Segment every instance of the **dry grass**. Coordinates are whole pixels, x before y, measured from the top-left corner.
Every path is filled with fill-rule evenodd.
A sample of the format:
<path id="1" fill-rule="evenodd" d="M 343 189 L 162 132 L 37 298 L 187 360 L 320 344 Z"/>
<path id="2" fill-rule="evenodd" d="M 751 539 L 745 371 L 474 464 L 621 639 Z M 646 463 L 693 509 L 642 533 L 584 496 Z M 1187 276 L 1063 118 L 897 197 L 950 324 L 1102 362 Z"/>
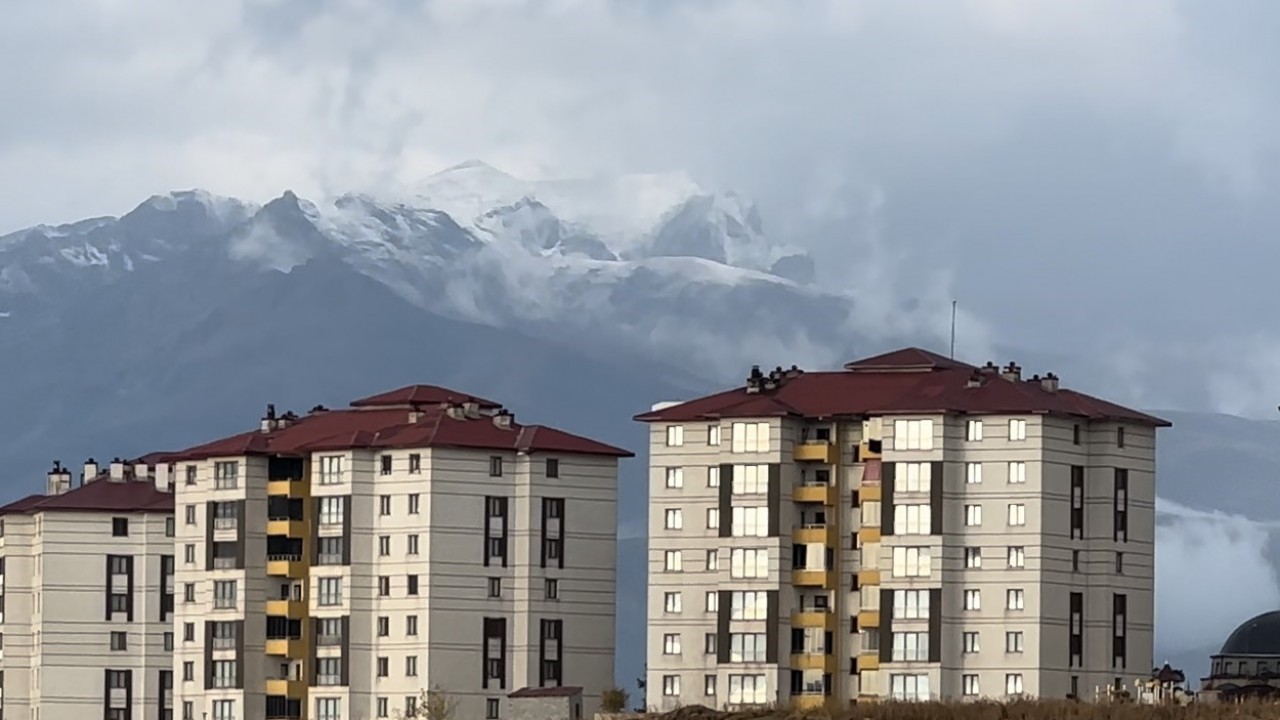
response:
<path id="1" fill-rule="evenodd" d="M 781 709 L 751 711 L 721 712 L 698 706 L 685 707 L 668 713 L 651 716 L 665 720 L 979 720 L 1215 720 L 1221 718 L 1235 718 L 1241 720 L 1280 720 L 1280 704 L 1264 703 L 1229 704 L 1203 704 L 1180 707 L 1131 704 L 1102 704 L 1062 701 L 1026 701 L 1009 703 L 885 703 L 861 704 L 847 709 L 796 711 Z"/>

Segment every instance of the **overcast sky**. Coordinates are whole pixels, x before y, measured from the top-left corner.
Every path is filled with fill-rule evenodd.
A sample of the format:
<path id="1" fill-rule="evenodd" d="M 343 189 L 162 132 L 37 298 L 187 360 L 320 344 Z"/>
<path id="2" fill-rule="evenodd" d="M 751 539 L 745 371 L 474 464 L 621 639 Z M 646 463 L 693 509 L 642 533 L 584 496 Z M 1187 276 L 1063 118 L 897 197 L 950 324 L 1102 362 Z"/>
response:
<path id="1" fill-rule="evenodd" d="M 863 254 L 869 242 L 892 248 L 899 263 L 920 263 L 922 283 L 948 272 L 955 295 L 1005 343 L 1044 350 L 1097 353 L 1132 372 L 1135 389 L 1153 357 L 1178 357 L 1213 372 L 1207 405 L 1237 412 L 1270 413 L 1280 399 L 1280 334 L 1267 321 L 1280 293 L 1271 275 L 1280 253 L 1275 247 L 1279 86 L 1269 71 L 1280 61 L 1280 5 L 1266 0 L 1213 3 L 1096 0 L 861 3 L 853 0 L 632 2 L 600 0 L 221 0 L 213 3 L 166 0 L 15 0 L 0 23 L 0 229 L 123 212 L 153 192 L 194 186 L 263 201 L 290 187 L 305 196 L 386 187 L 473 157 L 528 177 L 684 169 L 708 186 L 739 190 L 759 200 L 769 233 L 812 247 L 830 284 L 872 260 Z M 1140 400 L 1156 407 L 1181 402 L 1158 389 Z"/>

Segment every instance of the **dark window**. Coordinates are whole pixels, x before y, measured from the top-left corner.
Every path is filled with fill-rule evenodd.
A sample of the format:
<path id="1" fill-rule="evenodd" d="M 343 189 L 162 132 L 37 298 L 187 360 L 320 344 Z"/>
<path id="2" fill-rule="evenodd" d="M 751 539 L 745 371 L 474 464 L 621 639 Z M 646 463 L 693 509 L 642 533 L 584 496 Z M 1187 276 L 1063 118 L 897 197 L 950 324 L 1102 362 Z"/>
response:
<path id="1" fill-rule="evenodd" d="M 378 579 L 378 595 L 381 597 L 386 597 L 390 595 L 390 578 L 387 576 L 380 576 Z"/>
<path id="2" fill-rule="evenodd" d="M 110 649 L 113 651 L 124 651 L 128 649 L 127 644 L 127 634 L 124 632 L 112 631 L 110 634 Z"/>
<path id="3" fill-rule="evenodd" d="M 113 555 L 109 557 L 109 566 L 111 574 L 116 575 L 127 575 L 130 571 L 130 556 L 125 556 Z"/>
<path id="4" fill-rule="evenodd" d="M 344 542 L 342 537 L 323 537 L 318 539 L 316 565 L 342 565 L 344 554 Z"/>
<path id="5" fill-rule="evenodd" d="M 1077 592 L 1071 592 L 1069 596 L 1069 667 L 1083 667 L 1083 593 Z"/>
<path id="6" fill-rule="evenodd" d="M 489 475 L 493 477 L 501 477 L 503 474 L 503 458 L 500 456 L 491 456 L 489 464 L 490 466 Z"/>
<path id="7" fill-rule="evenodd" d="M 563 621 L 558 619 L 542 619 L 540 623 L 540 637 L 539 652 L 540 658 L 539 685 L 543 687 L 554 686 L 559 687 L 562 683 L 562 653 Z"/>
<path id="8" fill-rule="evenodd" d="M 415 574 L 411 574 L 407 576 L 407 594 L 411 596 L 416 596 L 419 592 L 419 576 Z"/>
<path id="9" fill-rule="evenodd" d="M 485 497 L 484 528 L 484 549 L 483 564 L 488 567 L 496 560 L 500 560 L 500 566 L 507 567 L 508 523 L 507 515 L 508 507 L 508 499 L 504 497 L 491 497 Z"/>
<path id="10" fill-rule="evenodd" d="M 555 458 L 548 458 L 546 461 L 546 478 L 559 478 L 559 461 Z"/>
<path id="11" fill-rule="evenodd" d="M 421 472 L 421 454 L 414 453 L 409 455 L 409 473 L 416 474 Z"/>
<path id="12" fill-rule="evenodd" d="M 1070 694 L 1072 698 L 1079 698 L 1079 676 L 1074 675 L 1070 677 Z"/>
<path id="13" fill-rule="evenodd" d="M 194 680 L 194 661 L 185 661 L 183 664 L 183 669 L 182 678 L 184 682 L 189 682 Z"/>
<path id="14" fill-rule="evenodd" d="M 380 637 L 389 637 L 389 618 L 384 616 L 377 618 L 377 635 Z"/>
<path id="15" fill-rule="evenodd" d="M 1085 491 L 1084 476 L 1085 472 L 1083 466 L 1072 466 L 1070 478 L 1070 530 L 1072 539 L 1083 539 L 1085 535 L 1084 518 Z"/>
<path id="16" fill-rule="evenodd" d="M 123 537 L 128 536 L 128 518 L 112 518 L 112 535 L 116 537 Z"/>
<path id="17" fill-rule="evenodd" d="M 708 655 L 715 655 L 717 652 L 717 635 L 714 633 L 706 633 L 704 637 L 704 653 Z"/>
<path id="18" fill-rule="evenodd" d="M 1125 447 L 1125 427 L 1118 427 L 1116 433 L 1116 441 L 1117 447 L 1121 448 Z"/>
<path id="19" fill-rule="evenodd" d="M 1072 568 L 1072 572 L 1075 573 L 1080 571 L 1080 550 L 1072 550 L 1071 558 Z"/>
<path id="20" fill-rule="evenodd" d="M 543 498 L 542 503 L 542 515 L 541 532 L 542 538 L 541 567 L 555 566 L 561 568 L 565 567 L 563 559 L 565 536 L 564 528 L 565 516 L 565 500 L 561 498 Z"/>
<path id="21" fill-rule="evenodd" d="M 488 597 L 493 598 L 497 598 L 501 596 L 501 578 L 494 577 L 488 579 Z"/>
<path id="22" fill-rule="evenodd" d="M 558 600 L 558 579 L 547 579 L 545 582 L 545 599 L 552 600 Z"/>
<path id="23" fill-rule="evenodd" d="M 490 699 L 486 699 L 486 720 L 496 720 L 499 718 L 500 706 L 500 699 L 488 698 Z"/>
<path id="24" fill-rule="evenodd" d="M 169 652 L 173 651 L 174 647 L 174 633 L 170 632 L 165 632 L 163 637 L 164 643 L 164 650 Z"/>
<path id="25" fill-rule="evenodd" d="M 392 455 L 382 455 L 380 458 L 380 475 L 390 475 L 392 472 Z"/>
<path id="26" fill-rule="evenodd" d="M 1123 574 L 1124 570 L 1124 552 L 1116 552 L 1115 557 L 1115 570 L 1116 574 Z"/>
<path id="27" fill-rule="evenodd" d="M 1073 444 L 1077 445 L 1081 445 L 1081 427 L 1078 423 L 1073 426 Z"/>
<path id="28" fill-rule="evenodd" d="M 191 603 L 195 602 L 195 587 L 194 583 L 184 583 L 184 603 Z"/>
<path id="29" fill-rule="evenodd" d="M 1117 542 L 1127 542 L 1128 536 L 1128 470 L 1116 467 L 1114 479 L 1114 535 L 1113 540 Z"/>
<path id="30" fill-rule="evenodd" d="M 127 689 L 130 685 L 129 678 L 130 672 L 126 670 L 107 670 L 106 675 L 107 685 L 109 689 Z"/>
<path id="31" fill-rule="evenodd" d="M 483 644 L 482 653 L 482 688 L 487 689 L 493 684 L 499 689 L 506 689 L 506 618 L 482 618 L 482 640 Z"/>
<path id="32" fill-rule="evenodd" d="M 1126 639 L 1127 635 L 1127 595 L 1118 593 L 1113 595 L 1112 644 L 1113 667 L 1124 669 L 1127 665 Z"/>

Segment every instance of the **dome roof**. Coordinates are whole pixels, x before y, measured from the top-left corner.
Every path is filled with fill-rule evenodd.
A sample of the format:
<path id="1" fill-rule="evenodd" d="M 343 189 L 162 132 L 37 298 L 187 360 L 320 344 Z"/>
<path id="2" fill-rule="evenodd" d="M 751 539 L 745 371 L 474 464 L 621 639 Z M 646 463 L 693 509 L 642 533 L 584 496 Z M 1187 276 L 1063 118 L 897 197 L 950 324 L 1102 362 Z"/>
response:
<path id="1" fill-rule="evenodd" d="M 1271 611 L 1257 616 L 1241 624 L 1226 640 L 1219 654 L 1224 655 L 1263 655 L 1280 656 L 1280 611 Z"/>

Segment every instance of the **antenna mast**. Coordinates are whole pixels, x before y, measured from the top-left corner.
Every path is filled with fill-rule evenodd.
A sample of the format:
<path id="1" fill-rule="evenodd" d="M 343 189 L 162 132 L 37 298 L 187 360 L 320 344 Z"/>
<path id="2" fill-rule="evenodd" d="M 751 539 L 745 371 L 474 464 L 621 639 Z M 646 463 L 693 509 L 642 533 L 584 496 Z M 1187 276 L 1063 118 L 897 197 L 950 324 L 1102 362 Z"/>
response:
<path id="1" fill-rule="evenodd" d="M 955 353 L 956 320 L 957 301 L 953 299 L 952 305 L 951 322 L 950 347 L 950 358 L 954 361 Z"/>

